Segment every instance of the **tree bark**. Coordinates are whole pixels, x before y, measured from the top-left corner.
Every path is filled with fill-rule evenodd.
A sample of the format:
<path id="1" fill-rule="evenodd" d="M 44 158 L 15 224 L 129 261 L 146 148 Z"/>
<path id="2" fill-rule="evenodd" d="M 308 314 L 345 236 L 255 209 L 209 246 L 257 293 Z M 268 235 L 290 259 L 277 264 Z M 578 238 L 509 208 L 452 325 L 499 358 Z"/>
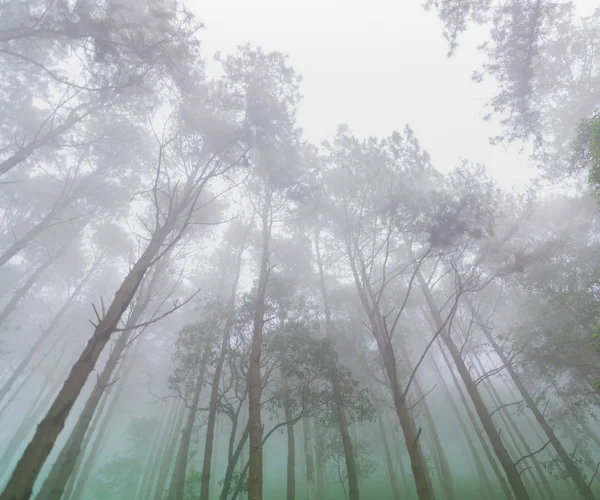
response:
<path id="1" fill-rule="evenodd" d="M 306 416 L 302 418 L 303 434 L 303 445 L 305 460 L 307 495 L 307 500 L 316 500 L 315 467 L 313 458 L 312 435 L 309 417 Z"/>
<path id="2" fill-rule="evenodd" d="M 468 370 L 461 353 L 446 330 L 442 318 L 429 289 L 428 285 L 418 269 L 416 274 L 437 328 L 441 331 L 441 336 L 452 358 L 464 384 L 494 451 L 503 469 L 517 500 L 529 500 L 530 498 L 519 472 L 500 436 L 495 426 L 478 389 Z"/>
<path id="3" fill-rule="evenodd" d="M 522 381 L 519 375 L 506 355 L 497 343 L 490 330 L 485 324 L 482 317 L 474 307 L 472 303 L 469 303 L 479 327 L 501 361 L 506 367 L 507 371 L 520 394 L 526 404 L 532 412 L 537 422 L 549 440 L 556 451 L 562 463 L 582 498 L 586 500 L 594 500 L 595 497 L 581 473 L 556 435 L 553 429 L 545 418 Z"/>

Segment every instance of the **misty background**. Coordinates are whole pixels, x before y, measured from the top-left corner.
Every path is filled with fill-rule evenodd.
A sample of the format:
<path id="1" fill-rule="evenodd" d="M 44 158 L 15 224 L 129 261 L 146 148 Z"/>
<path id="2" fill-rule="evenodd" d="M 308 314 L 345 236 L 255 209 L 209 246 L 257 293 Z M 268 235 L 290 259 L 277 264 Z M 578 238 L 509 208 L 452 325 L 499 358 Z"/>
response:
<path id="1" fill-rule="evenodd" d="M 276 499 L 528 499 L 599 498 L 600 279 L 598 201 L 600 190 L 600 11 L 592 1 L 378 2 L 202 2 L 110 0 L 3 0 L 0 6 L 0 499 Z"/>

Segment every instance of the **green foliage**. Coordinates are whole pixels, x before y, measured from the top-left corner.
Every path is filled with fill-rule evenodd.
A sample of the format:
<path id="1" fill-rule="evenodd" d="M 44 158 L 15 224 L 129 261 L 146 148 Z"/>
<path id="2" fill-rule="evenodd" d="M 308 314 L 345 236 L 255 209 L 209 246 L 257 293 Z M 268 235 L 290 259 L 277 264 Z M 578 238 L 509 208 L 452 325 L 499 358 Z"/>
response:
<path id="1" fill-rule="evenodd" d="M 342 484 L 347 484 L 347 473 L 345 461 L 345 456 L 341 436 L 338 429 L 333 429 L 325 435 L 326 443 L 326 458 L 331 461 L 328 469 L 329 475 L 332 481 Z M 373 457 L 370 443 L 364 440 L 353 441 L 353 453 L 354 451 L 358 479 L 362 480 L 366 479 L 376 471 L 379 465 Z"/>
<path id="2" fill-rule="evenodd" d="M 589 171 L 588 179 L 593 195 L 600 204 L 600 112 L 597 112 L 591 117 L 583 119 L 578 127 L 575 142 L 572 162 L 574 167 L 579 170 Z"/>

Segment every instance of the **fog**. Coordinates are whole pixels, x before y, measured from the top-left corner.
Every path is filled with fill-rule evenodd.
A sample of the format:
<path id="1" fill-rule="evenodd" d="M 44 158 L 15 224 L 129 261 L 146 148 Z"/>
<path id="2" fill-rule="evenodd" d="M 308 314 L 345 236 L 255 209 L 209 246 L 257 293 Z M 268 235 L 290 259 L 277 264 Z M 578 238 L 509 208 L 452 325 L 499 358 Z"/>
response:
<path id="1" fill-rule="evenodd" d="M 533 499 L 600 498 L 600 56 L 600 11 L 593 2 L 491 1 L 318 2 L 130 0 L 0 0 L 0 500 L 185 500 Z"/>

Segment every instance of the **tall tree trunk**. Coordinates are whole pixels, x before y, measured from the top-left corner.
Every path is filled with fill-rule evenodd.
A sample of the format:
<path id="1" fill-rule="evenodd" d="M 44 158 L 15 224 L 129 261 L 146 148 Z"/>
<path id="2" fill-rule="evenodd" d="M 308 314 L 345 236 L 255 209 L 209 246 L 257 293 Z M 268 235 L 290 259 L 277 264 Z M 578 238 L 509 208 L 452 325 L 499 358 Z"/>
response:
<path id="1" fill-rule="evenodd" d="M 295 500 L 295 485 L 296 481 L 295 476 L 295 441 L 293 417 L 291 406 L 292 403 L 289 397 L 289 389 L 286 376 L 283 379 L 284 401 L 283 403 L 285 420 L 288 422 L 286 426 L 287 444 L 287 500 Z"/>
<path id="2" fill-rule="evenodd" d="M 313 457 L 312 435 L 309 417 L 302 417 L 303 435 L 303 447 L 305 459 L 307 494 L 307 500 L 316 500 L 315 467 Z"/>
<path id="3" fill-rule="evenodd" d="M 45 409 L 60 386 L 60 380 L 57 379 L 52 385 L 52 378 L 47 378 L 44 384 L 40 385 L 40 389 L 36 395 L 33 403 L 28 411 L 22 418 L 18 427 L 14 432 L 10 440 L 4 449 L 0 461 L 0 469 L 7 472 L 14 456 L 34 425 L 36 421 Z M 3 473 L 0 477 L 1 480 Z"/>
<path id="4" fill-rule="evenodd" d="M 114 389 L 107 390 L 101 400 L 81 447 L 82 447 L 82 452 L 77 459 L 73 470 L 65 487 L 62 497 L 63 499 L 67 499 L 70 497 L 84 458 L 89 449 L 94 434 L 98 428 L 99 424 L 105 417 L 104 411 L 108 400 L 112 400 L 111 396 L 114 390 L 118 390 L 119 386 Z M 122 364 L 115 373 L 115 377 L 119 378 L 123 371 Z M 36 496 L 36 500 L 40 500 L 41 499 L 40 495 Z"/>
<path id="5" fill-rule="evenodd" d="M 498 466 L 497 460 L 490 449 L 488 441 L 482 432 L 477 420 L 473 414 L 471 407 L 455 374 L 453 365 L 447 355 L 441 342 L 439 342 L 440 352 L 445 362 L 461 401 L 466 411 L 470 422 L 479 440 L 480 444 L 497 479 L 502 489 L 506 499 L 512 499 L 513 495 L 504 475 Z M 437 330 L 433 327 L 433 331 Z"/>
<path id="6" fill-rule="evenodd" d="M 171 228 L 167 230 L 164 225 L 155 232 L 147 248 L 124 279 L 106 313 L 98 322 L 96 327 L 86 346 L 72 368 L 60 391 L 46 415 L 38 426 L 34 435 L 14 470 L 3 492 L 0 496 L 0 500 L 27 500 L 31 495 L 33 486 L 44 463 L 51 451 L 75 402 L 106 345 L 118 327 L 118 323 L 137 291 L 149 267 L 154 264 L 154 260 L 161 250 Z"/>
<path id="7" fill-rule="evenodd" d="M 419 440 L 420 436 L 422 430 L 417 428 L 414 420 L 402 390 L 397 376 L 395 356 L 391 347 L 387 343 L 385 338 L 380 336 L 380 346 L 379 351 L 382 356 L 387 376 L 392 388 L 392 393 L 394 404 L 404 435 L 411 463 L 411 468 L 415 482 L 418 496 L 420 500 L 430 500 L 435 498 L 427 465 Z M 377 328 L 377 322 L 372 321 L 371 326 Z"/>
<path id="8" fill-rule="evenodd" d="M 419 500 L 434 500 L 435 496 L 429 472 L 419 439 L 422 429 L 417 429 L 398 376 L 396 357 L 390 336 L 386 328 L 386 323 L 380 310 L 372 288 L 369 275 L 361 255 L 359 249 L 353 249 L 351 241 L 346 241 L 348 256 L 355 256 L 350 258 L 350 262 L 357 291 L 365 311 L 368 315 L 371 331 L 376 341 L 386 376 L 391 388 L 393 402 L 404 436 L 409 455 L 412 472 Z M 355 259 L 359 259 L 358 264 Z"/>
<path id="9" fill-rule="evenodd" d="M 223 481 L 223 484 L 219 498 L 221 500 L 227 500 L 229 495 L 234 474 L 235 468 L 242 453 L 249 435 L 249 423 L 247 423 L 237 445 L 229 457 Z M 236 436 L 232 433 L 230 440 L 230 448 L 233 449 L 233 442 Z"/>
<path id="10" fill-rule="evenodd" d="M 562 463 L 582 498 L 586 500 L 593 500 L 595 497 L 581 473 L 566 450 L 550 425 L 528 391 L 514 367 L 504 352 L 496 341 L 490 330 L 485 324 L 481 316 L 472 303 L 468 303 L 473 313 L 478 325 L 486 338 L 503 364 L 524 401 L 532 412 L 537 422 L 556 451 Z"/>
<path id="11" fill-rule="evenodd" d="M 440 483 L 441 488 L 444 493 L 447 500 L 454 500 L 452 474 L 446 453 L 437 431 L 434 420 L 428 405 L 418 377 L 415 376 L 413 380 L 414 388 L 417 401 L 422 401 L 418 404 L 422 409 L 422 413 L 425 421 L 430 430 L 429 435 L 434 456 L 436 460 L 439 473 Z M 406 352 L 404 346 L 400 347 L 401 362 L 412 371 L 413 369 L 412 363 Z"/>
<path id="12" fill-rule="evenodd" d="M 349 500 L 359 500 L 360 495 L 359 493 L 358 476 L 352 441 L 350 435 L 342 393 L 340 385 L 339 375 L 335 367 L 331 367 L 329 375 L 332 385 L 332 393 L 335 405 L 338 424 L 340 431 L 346 467 L 348 484 Z M 331 309 L 326 285 L 324 268 L 319 245 L 319 233 L 317 229 L 315 232 L 315 239 L 316 259 L 319 271 L 321 294 L 324 307 L 326 335 L 334 343 L 333 328 L 331 316 Z"/>
<path id="13" fill-rule="evenodd" d="M 207 348 L 200 365 L 200 369 L 198 373 L 191 404 L 188 411 L 186 422 L 181 432 L 181 438 L 177 453 L 169 490 L 168 500 L 183 500 L 188 459 L 193 429 L 195 423 L 199 405 L 200 394 L 204 385 L 204 380 L 206 371 L 206 367 L 211 350 Z"/>
<path id="14" fill-rule="evenodd" d="M 384 449 L 388 473 L 392 490 L 393 500 L 400 500 L 401 497 L 396 480 L 391 454 L 386 434 L 380 412 L 378 410 L 377 415 L 378 424 Z"/>
<path id="15" fill-rule="evenodd" d="M 265 189 L 265 197 L 261 215 L 262 223 L 262 250 L 260 263 L 259 282 L 256 296 L 248 377 L 248 386 L 249 412 L 248 416 L 249 428 L 249 461 L 248 500 L 262 500 L 262 487 L 263 483 L 262 470 L 262 435 L 261 412 L 261 364 L 262 334 L 264 323 L 266 289 L 270 271 L 269 260 L 269 252 L 272 222 L 271 205 L 271 191 L 268 185 Z"/>
<path id="16" fill-rule="evenodd" d="M 495 426 L 478 389 L 468 370 L 461 353 L 445 328 L 444 322 L 432 296 L 428 285 L 419 270 L 416 270 L 417 277 L 437 328 L 441 331 L 441 336 L 452 358 L 464 384 L 494 451 L 505 473 L 517 500 L 529 500 L 530 498 L 519 472 L 500 436 Z"/>
<path id="17" fill-rule="evenodd" d="M 241 244 L 236 256 L 236 261 L 233 282 L 226 312 L 226 319 L 218 358 L 215 367 L 214 375 L 212 379 L 211 392 L 207 422 L 207 427 L 203 460 L 201 480 L 200 500 L 209 500 L 211 477 L 211 464 L 215 435 L 215 430 L 217 414 L 218 394 L 220 381 L 235 318 L 235 305 L 239 278 L 241 270 L 242 256 L 245 246 Z"/>
<path id="18" fill-rule="evenodd" d="M 475 466 L 476 476 L 481 482 L 480 484 L 485 487 L 485 491 L 481 492 L 482 497 L 487 497 L 493 500 L 496 499 L 495 491 L 492 485 L 486 469 L 481 460 L 479 452 L 476 447 L 474 442 L 468 429 L 449 389 L 446 380 L 441 373 L 434 359 L 433 364 L 434 369 L 438 382 L 442 388 L 446 400 L 455 416 L 460 428 Z M 471 411 L 467 407 L 467 411 Z M 471 414 L 471 422 L 473 420 Z"/>
<path id="19" fill-rule="evenodd" d="M 446 453 L 437 431 L 433 417 L 430 411 L 423 391 L 416 376 L 413 381 L 415 385 L 415 390 L 418 399 L 423 399 L 420 404 L 423 409 L 423 416 L 430 430 L 431 437 L 433 448 L 439 462 L 439 473 L 441 488 L 444 493 L 447 500 L 454 500 L 454 489 L 451 470 Z"/>
<path id="20" fill-rule="evenodd" d="M 98 429 L 90 446 L 89 443 L 84 444 L 84 448 L 87 452 L 86 457 L 81 457 L 77 464 L 70 481 L 65 490 L 64 498 L 68 500 L 72 499 L 75 500 L 83 498 L 83 489 L 87 482 L 93 466 L 95 464 L 105 440 L 113 415 L 124 389 L 126 381 L 134 365 L 133 360 L 134 355 L 132 351 L 131 355 L 132 359 L 123 367 L 123 372 L 119 380 L 114 389 L 110 391 L 111 398 L 108 393 L 103 399 L 102 406 L 110 399 L 108 406 L 104 412 L 102 408 L 98 411 L 87 439 L 92 437 L 92 432 L 96 429 Z M 135 343 L 134 349 L 139 347 L 139 343 Z"/>
<path id="21" fill-rule="evenodd" d="M 529 445 L 525 437 L 510 414 L 505 411 L 500 410 L 493 415 L 499 415 L 504 427 L 512 443 L 517 456 L 530 455 L 534 452 Z M 532 474 L 531 479 L 540 493 L 550 500 L 556 500 L 553 490 L 549 484 L 542 468 L 535 455 L 529 458 L 538 477 Z M 504 402 L 489 379 L 486 379 L 483 383 L 486 387 L 491 399 L 492 403 L 498 408 L 504 405 Z M 479 369 L 479 376 L 484 375 L 485 369 L 479 357 L 475 356 L 470 356 L 471 366 L 477 365 Z"/>
<path id="22" fill-rule="evenodd" d="M 19 426 L 4 451 L 0 460 L 0 466 L 8 472 L 10 463 L 21 445 L 25 440 L 31 429 L 35 424 L 38 419 L 47 408 L 51 400 L 60 388 L 61 380 L 59 375 L 55 376 L 60 366 L 63 357 L 67 354 L 67 350 L 63 349 L 58 357 L 55 361 L 55 368 L 46 379 L 29 410 L 22 420 Z M 50 386 L 49 390 L 46 389 Z"/>
<path id="23" fill-rule="evenodd" d="M 83 449 L 83 445 L 94 415 L 107 388 L 113 383 L 112 378 L 128 346 L 136 324 L 150 301 L 153 285 L 157 276 L 155 271 L 142 299 L 136 302 L 125 325 L 125 330 L 121 334 L 108 358 L 107 362 L 98 378 L 74 427 L 69 438 L 57 458 L 38 495 L 38 500 L 60 500 L 63 496 L 64 491 L 81 453 Z"/>

